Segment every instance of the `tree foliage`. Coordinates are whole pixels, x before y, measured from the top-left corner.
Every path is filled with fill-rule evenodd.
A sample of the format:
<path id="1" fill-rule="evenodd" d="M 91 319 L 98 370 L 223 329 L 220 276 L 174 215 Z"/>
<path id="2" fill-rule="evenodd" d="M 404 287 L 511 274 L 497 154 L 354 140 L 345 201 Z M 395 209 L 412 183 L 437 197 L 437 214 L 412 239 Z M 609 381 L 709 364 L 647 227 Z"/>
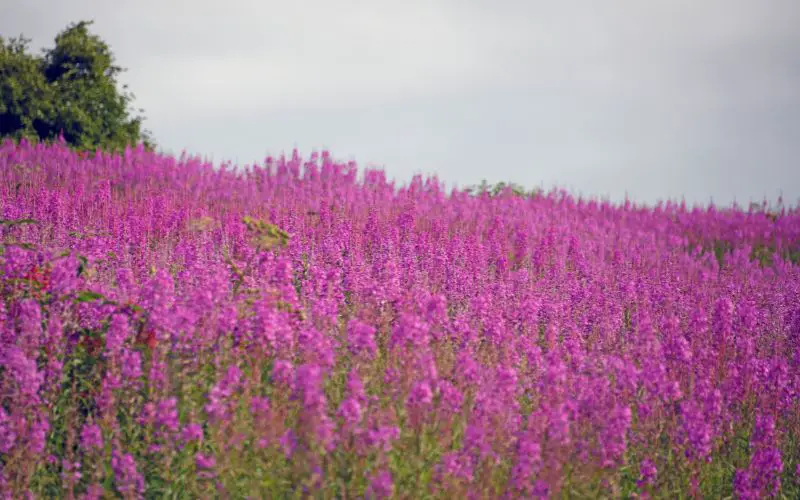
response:
<path id="1" fill-rule="evenodd" d="M 481 184 L 468 187 L 464 190 L 468 193 L 476 196 L 487 195 L 491 197 L 495 197 L 506 194 L 523 198 L 534 198 L 542 194 L 542 190 L 538 188 L 529 191 L 522 186 L 512 182 L 499 182 L 495 184 L 490 184 L 485 178 Z"/>
<path id="2" fill-rule="evenodd" d="M 89 31 L 90 21 L 82 21 L 69 26 L 55 37 L 55 45 L 38 56 L 28 52 L 30 40 L 21 36 L 7 40 L 0 36 L 0 136 L 36 140 L 55 140 L 60 134 L 69 145 L 82 150 L 98 148 L 116 150 L 132 144 L 143 143 L 150 149 L 153 145 L 149 135 L 142 127 L 142 116 L 132 116 L 129 107 L 134 95 L 118 89 L 117 77 L 124 69 L 114 64 L 113 54 L 107 44 Z"/>

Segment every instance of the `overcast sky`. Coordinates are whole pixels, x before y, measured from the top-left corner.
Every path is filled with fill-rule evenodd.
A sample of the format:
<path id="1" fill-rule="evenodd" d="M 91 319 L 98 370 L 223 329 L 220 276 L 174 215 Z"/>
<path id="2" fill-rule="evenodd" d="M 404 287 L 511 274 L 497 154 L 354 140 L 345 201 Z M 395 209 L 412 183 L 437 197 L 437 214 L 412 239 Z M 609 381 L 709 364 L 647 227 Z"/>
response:
<path id="1" fill-rule="evenodd" d="M 142 1 L 89 1 L 2 0 L 0 35 L 31 37 L 35 48 L 52 46 L 54 36 L 72 21 L 94 19 L 93 31 L 110 44 L 119 64 L 129 69 L 122 79 L 136 95 L 135 105 L 145 109 L 146 125 L 162 148 L 179 154 L 182 150 L 244 165 L 297 147 L 305 157 L 313 150 L 329 149 L 336 158 L 384 168 L 389 176 L 405 183 L 414 173 L 435 174 L 451 188 L 481 181 L 514 181 L 529 187 L 561 187 L 585 196 L 653 202 L 667 198 L 719 204 L 784 197 L 792 205 L 800 196 L 800 0 L 785 0 L 508 1 L 440 0 Z"/>

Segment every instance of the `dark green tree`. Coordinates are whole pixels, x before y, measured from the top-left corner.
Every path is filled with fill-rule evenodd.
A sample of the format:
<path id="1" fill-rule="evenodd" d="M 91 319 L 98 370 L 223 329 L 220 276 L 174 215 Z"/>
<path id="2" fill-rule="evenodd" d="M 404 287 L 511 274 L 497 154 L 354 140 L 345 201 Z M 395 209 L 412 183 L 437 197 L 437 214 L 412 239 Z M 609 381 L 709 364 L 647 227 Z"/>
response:
<path id="1" fill-rule="evenodd" d="M 0 36 L 0 135 L 17 139 L 24 137 L 46 137 L 50 131 L 50 125 L 53 113 L 53 90 L 44 77 L 42 60 L 26 52 L 29 40 L 22 37 L 6 41 Z"/>
<path id="2" fill-rule="evenodd" d="M 149 148 L 154 147 L 149 134 L 142 129 L 142 116 L 132 116 L 129 106 L 133 99 L 133 94 L 118 90 L 117 76 L 124 70 L 115 64 L 113 55 L 108 45 L 97 36 L 89 32 L 90 21 L 82 21 L 71 25 L 56 36 L 54 48 L 45 50 L 40 57 L 28 53 L 29 40 L 21 36 L 7 41 L 0 37 L 0 135 L 17 139 L 24 137 L 37 140 L 52 140 L 63 134 L 64 139 L 69 145 L 82 150 L 103 149 L 118 150 L 130 144 L 144 143 Z"/>

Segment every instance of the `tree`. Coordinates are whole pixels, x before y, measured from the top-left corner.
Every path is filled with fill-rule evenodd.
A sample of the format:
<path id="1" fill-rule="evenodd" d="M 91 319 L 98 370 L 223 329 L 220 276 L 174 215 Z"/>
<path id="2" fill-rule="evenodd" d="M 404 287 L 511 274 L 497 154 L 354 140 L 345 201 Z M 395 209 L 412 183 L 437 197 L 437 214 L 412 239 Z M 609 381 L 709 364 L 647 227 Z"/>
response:
<path id="1" fill-rule="evenodd" d="M 56 36 L 54 48 L 44 51 L 42 56 L 35 56 L 28 53 L 29 40 L 21 36 L 6 41 L 0 36 L 0 135 L 17 139 L 24 137 L 39 140 L 52 140 L 61 135 L 68 144 L 78 149 L 103 149 L 118 150 L 130 144 L 144 143 L 147 148 L 154 147 L 149 134 L 142 129 L 142 116 L 131 116 L 129 107 L 134 95 L 117 90 L 117 76 L 124 69 L 114 64 L 114 58 L 108 45 L 97 36 L 89 33 L 90 20 L 72 24 Z"/>
<path id="2" fill-rule="evenodd" d="M 36 136 L 45 137 L 49 134 L 50 122 L 53 112 L 53 90 L 44 77 L 42 60 L 25 52 L 30 40 L 20 37 L 7 42 L 0 36 L 0 135 L 16 138 Z"/>
<path id="3" fill-rule="evenodd" d="M 510 194 L 517 197 L 526 198 L 535 198 L 543 194 L 542 189 L 537 188 L 527 192 L 524 187 L 518 184 L 511 182 L 507 183 L 502 181 L 495 184 L 490 184 L 485 178 L 480 184 L 467 187 L 465 190 L 468 194 L 479 196 L 486 194 L 491 197 L 496 197 L 505 194 Z"/>

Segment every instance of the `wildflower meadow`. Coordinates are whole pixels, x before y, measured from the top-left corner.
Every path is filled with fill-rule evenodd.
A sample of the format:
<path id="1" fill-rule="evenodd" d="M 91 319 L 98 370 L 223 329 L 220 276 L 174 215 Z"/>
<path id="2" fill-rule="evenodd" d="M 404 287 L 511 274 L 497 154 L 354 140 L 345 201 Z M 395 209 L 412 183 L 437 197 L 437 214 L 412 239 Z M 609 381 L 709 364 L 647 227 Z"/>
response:
<path id="1" fill-rule="evenodd" d="M 136 147 L 119 154 L 74 152 L 64 145 L 4 141 L 0 147 L 0 490 L 1 498 L 444 498 L 800 498 L 800 211 L 660 203 L 650 206 L 577 198 L 560 191 L 532 193 L 448 191 L 438 179 L 418 176 L 403 186 L 387 180 L 384 172 L 335 161 L 328 153 L 271 158 L 253 167 L 212 166 L 198 158 L 162 156 Z"/>

